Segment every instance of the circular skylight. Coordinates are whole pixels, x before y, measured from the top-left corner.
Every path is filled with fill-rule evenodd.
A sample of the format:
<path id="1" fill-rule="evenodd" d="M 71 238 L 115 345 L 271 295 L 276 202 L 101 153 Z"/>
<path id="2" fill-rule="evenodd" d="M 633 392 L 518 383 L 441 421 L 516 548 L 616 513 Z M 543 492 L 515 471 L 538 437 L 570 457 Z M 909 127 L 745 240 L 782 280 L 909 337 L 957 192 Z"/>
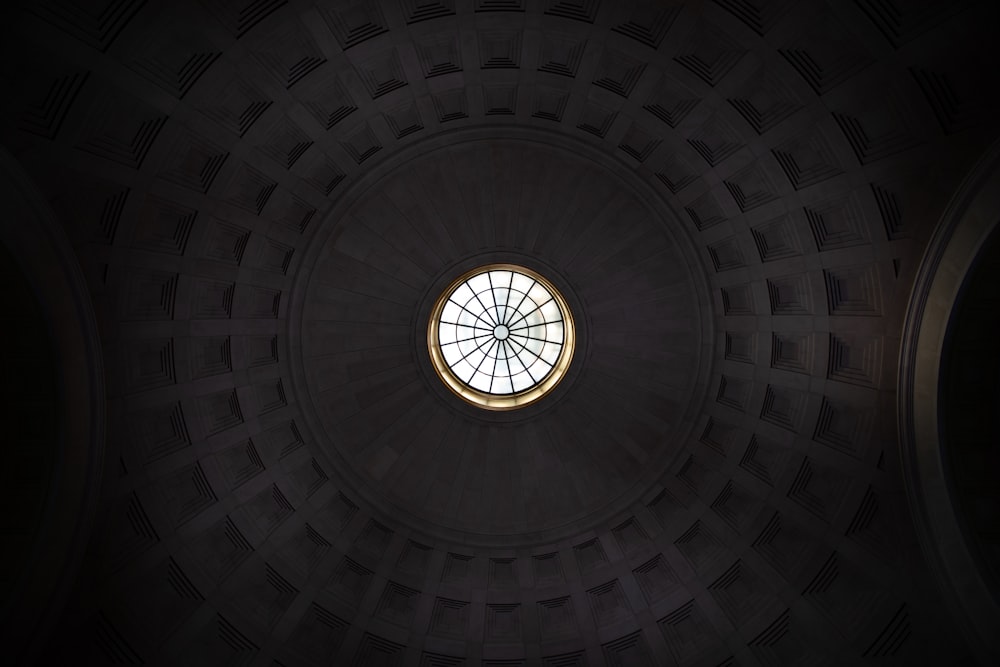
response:
<path id="1" fill-rule="evenodd" d="M 535 272 L 523 267 L 505 264 L 481 267 L 461 276 L 446 289 L 433 309 L 428 331 L 428 347 L 437 373 L 453 391 L 471 403 L 490 409 L 513 409 L 537 400 L 555 386 L 565 372 L 571 359 L 574 339 L 573 324 L 566 302 L 551 283 Z"/>

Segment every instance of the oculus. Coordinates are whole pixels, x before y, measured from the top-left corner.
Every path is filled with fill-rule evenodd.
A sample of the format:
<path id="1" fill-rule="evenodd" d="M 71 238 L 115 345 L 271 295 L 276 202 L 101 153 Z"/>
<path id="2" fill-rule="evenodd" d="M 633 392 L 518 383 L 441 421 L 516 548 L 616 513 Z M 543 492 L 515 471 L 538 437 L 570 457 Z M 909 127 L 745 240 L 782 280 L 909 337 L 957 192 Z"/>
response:
<path id="1" fill-rule="evenodd" d="M 575 337 L 572 315 L 564 298 L 550 282 L 535 271 L 514 264 L 493 264 L 479 267 L 458 277 L 446 288 L 433 307 L 428 326 L 428 349 L 435 372 L 452 392 L 471 404 L 490 410 L 510 410 L 520 408 L 539 400 L 553 389 L 565 375 L 573 356 Z"/>

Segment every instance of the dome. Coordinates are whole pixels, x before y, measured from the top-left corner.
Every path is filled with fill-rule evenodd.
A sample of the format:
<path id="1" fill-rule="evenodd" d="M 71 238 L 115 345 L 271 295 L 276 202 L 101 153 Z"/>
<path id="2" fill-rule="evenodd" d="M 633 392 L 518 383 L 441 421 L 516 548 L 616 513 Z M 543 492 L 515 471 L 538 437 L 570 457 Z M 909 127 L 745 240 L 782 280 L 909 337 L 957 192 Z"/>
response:
<path id="1" fill-rule="evenodd" d="M 994 664 L 999 566 L 988 417 L 995 357 L 984 335 L 995 263 L 998 103 L 984 69 L 996 59 L 992 2 L 475 0 L 112 2 L 41 1 L 8 11 L 2 160 L 9 211 L 0 243 L 11 300 L 7 328 L 21 332 L 5 357 L 12 442 L 5 499 L 12 515 L 4 636 L 16 663 L 358 665 L 693 665 Z"/>
<path id="2" fill-rule="evenodd" d="M 397 520 L 458 542 L 524 546 L 568 536 L 641 496 L 679 455 L 677 446 L 692 428 L 693 402 L 707 382 L 706 342 L 711 336 L 710 304 L 687 259 L 694 254 L 673 234 L 669 209 L 657 210 L 655 193 L 629 187 L 616 172 L 617 164 L 603 164 L 587 147 L 522 130 L 458 129 L 449 146 L 428 149 L 418 142 L 399 156 L 401 164 L 371 173 L 371 184 L 343 211 L 330 216 L 329 238 L 317 238 L 298 268 L 304 295 L 288 315 L 302 329 L 301 356 L 291 359 L 301 374 L 295 393 L 309 398 L 303 412 L 333 468 L 359 476 L 353 485 Z M 574 316 L 574 354 L 563 381 L 537 402 L 492 414 L 480 405 L 465 405 L 434 369 L 425 336 L 437 301 L 453 289 L 455 280 L 499 261 L 549 280 Z M 467 194 L 440 188 L 457 164 L 476 175 Z M 533 201 L 528 189 L 551 191 L 550 204 Z M 411 197 L 413 186 L 433 195 Z M 532 219 L 552 221 L 540 230 Z"/>

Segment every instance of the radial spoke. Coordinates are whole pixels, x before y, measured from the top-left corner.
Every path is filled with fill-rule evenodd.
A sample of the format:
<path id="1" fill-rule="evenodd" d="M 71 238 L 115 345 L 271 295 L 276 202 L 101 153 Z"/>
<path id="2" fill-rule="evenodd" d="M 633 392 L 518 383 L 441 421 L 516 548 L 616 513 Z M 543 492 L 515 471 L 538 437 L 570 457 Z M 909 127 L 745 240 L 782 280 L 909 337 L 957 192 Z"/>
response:
<path id="1" fill-rule="evenodd" d="M 504 305 L 504 310 L 503 321 L 505 324 L 508 320 L 508 315 L 510 296 L 512 292 L 514 274 L 515 273 L 511 272 L 510 277 L 510 282 L 508 286 L 508 297 Z"/>
<path id="2" fill-rule="evenodd" d="M 464 306 L 454 301 L 449 301 L 455 304 L 459 308 L 464 311 L 468 313 L 478 321 L 481 321 L 491 326 L 486 328 L 491 331 L 493 327 L 490 322 L 486 320 L 481 316 L 475 313 Z"/>
<path id="3" fill-rule="evenodd" d="M 516 321 L 526 320 L 528 316 L 535 312 L 539 310 L 544 306 L 555 300 L 551 297 L 543 303 L 537 305 L 535 308 L 530 311 L 523 313 L 519 313 L 520 317 Z"/>
<path id="4" fill-rule="evenodd" d="M 521 306 L 526 298 L 527 299 L 529 293 L 534 287 L 537 283 L 537 281 L 533 281 L 531 287 L 529 287 L 527 291 L 524 292 L 521 299 L 516 307 L 512 310 L 512 315 L 517 315 L 520 311 Z"/>
<path id="5" fill-rule="evenodd" d="M 448 345 L 456 344 L 473 340 L 484 337 L 489 336 L 489 334 L 482 334 L 468 338 L 461 339 L 457 339 L 448 343 L 443 344 Z"/>
<path id="6" fill-rule="evenodd" d="M 521 354 L 528 354 L 533 356 L 536 360 L 540 360 L 544 363 L 548 363 L 543 361 L 538 354 L 533 352 L 519 342 L 515 341 L 515 343 L 521 346 L 521 352 L 516 353 L 519 360 L 527 371 L 534 362 L 530 364 L 525 364 L 521 358 Z M 529 373 L 530 376 L 530 370 Z"/>
<path id="7" fill-rule="evenodd" d="M 485 305 L 480 297 L 478 293 L 473 293 L 476 299 L 484 309 L 484 314 L 489 315 L 489 309 Z M 498 322 L 493 321 L 491 317 L 490 320 L 495 327 Z"/>
<path id="8" fill-rule="evenodd" d="M 516 337 L 530 340 L 534 340 L 545 343 L 558 344 L 558 342 L 546 339 L 529 336 L 525 334 L 511 334 L 510 338 Z"/>
<path id="9" fill-rule="evenodd" d="M 481 351 L 482 346 L 487 344 L 494 340 L 492 337 L 487 337 L 487 340 L 471 350 L 460 358 L 456 364 L 467 359 L 467 357 L 477 350 Z"/>
<path id="10" fill-rule="evenodd" d="M 493 362 L 493 370 L 490 376 L 490 387 L 489 389 L 490 393 L 493 393 L 493 386 L 497 378 L 496 368 L 498 361 L 498 357 L 494 355 Z M 503 342 L 498 340 L 496 341 L 498 346 L 502 346 Z"/>
<path id="11" fill-rule="evenodd" d="M 493 303 L 494 304 L 492 308 L 495 314 L 495 320 L 498 325 L 502 323 L 502 319 L 500 315 L 500 308 L 497 304 L 496 296 L 497 294 L 497 287 L 493 283 L 492 276 L 492 272 L 486 274 L 490 284 L 490 296 Z"/>
<path id="12" fill-rule="evenodd" d="M 508 327 L 509 331 L 514 331 L 521 330 L 535 326 L 543 326 L 547 324 L 552 324 L 561 323 L 564 321 L 561 319 L 554 320 L 548 321 L 541 325 L 530 325 L 526 324 L 522 326 L 516 327 Z"/>
<path id="13" fill-rule="evenodd" d="M 490 332 L 491 332 L 495 329 L 491 327 L 483 327 L 473 326 L 456 322 L 442 320 L 438 323 L 445 324 L 480 330 Z"/>
<path id="14" fill-rule="evenodd" d="M 476 372 L 480 372 L 482 365 L 486 360 L 490 358 L 490 351 L 492 351 L 494 345 L 500 343 L 494 338 L 490 343 L 490 347 L 488 351 L 484 353 L 484 357 L 479 364 L 475 369 Z"/>

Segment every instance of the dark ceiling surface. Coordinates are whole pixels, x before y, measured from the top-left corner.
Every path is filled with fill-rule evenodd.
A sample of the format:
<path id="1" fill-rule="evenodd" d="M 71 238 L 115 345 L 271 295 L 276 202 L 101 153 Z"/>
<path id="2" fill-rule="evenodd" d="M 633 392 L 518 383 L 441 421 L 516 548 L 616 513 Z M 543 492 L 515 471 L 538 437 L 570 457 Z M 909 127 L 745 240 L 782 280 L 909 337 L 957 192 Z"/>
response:
<path id="1" fill-rule="evenodd" d="M 907 509 L 896 441 L 896 370 L 902 318 L 927 237 L 962 179 L 998 131 L 989 64 L 996 62 L 997 9 L 992 2 L 720 0 L 688 3 L 533 0 L 162 2 L 32 2 L 5 22 L 3 142 L 59 217 L 85 275 L 105 352 L 108 434 L 98 516 L 79 582 L 53 635 L 25 639 L 41 661 L 133 664 L 726 665 L 959 664 L 973 660 L 931 582 Z M 570 376 L 546 405 L 499 418 L 466 407 L 435 383 L 421 345 L 429 299 L 461 268 L 500 258 L 548 272 L 578 309 L 584 337 Z"/>
<path id="2" fill-rule="evenodd" d="M 645 493 L 675 459 L 700 412 L 711 352 L 711 308 L 706 286 L 691 277 L 701 270 L 688 246 L 680 246 L 654 207 L 621 180 L 613 163 L 603 167 L 583 156 L 589 147 L 570 143 L 560 150 L 549 136 L 504 128 L 452 133 L 445 147 L 414 146 L 420 153 L 372 184 L 363 195 L 332 215 L 331 238 L 305 257 L 298 271 L 306 282 L 301 310 L 292 305 L 291 326 L 301 327 L 301 374 L 298 395 L 308 396 L 319 439 L 338 471 L 355 470 L 373 502 L 384 496 L 395 519 L 442 537 L 509 547 L 546 543 L 570 536 L 619 511 Z M 546 401 L 530 409 L 492 414 L 460 404 L 427 365 L 426 327 L 432 302 L 464 268 L 495 260 L 533 265 L 566 292 L 578 336 L 571 374 Z"/>

